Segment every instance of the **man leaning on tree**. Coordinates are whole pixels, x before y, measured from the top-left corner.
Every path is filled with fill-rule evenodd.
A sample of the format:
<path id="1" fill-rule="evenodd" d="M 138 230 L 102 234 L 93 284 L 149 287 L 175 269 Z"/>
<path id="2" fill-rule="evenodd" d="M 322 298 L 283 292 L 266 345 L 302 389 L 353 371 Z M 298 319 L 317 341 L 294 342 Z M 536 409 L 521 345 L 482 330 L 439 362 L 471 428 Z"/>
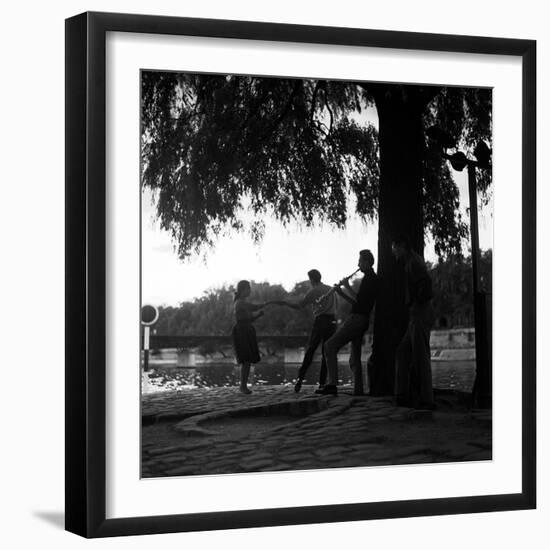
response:
<path id="1" fill-rule="evenodd" d="M 431 302 L 432 294 L 432 284 L 424 261 L 421 256 L 412 249 L 408 240 L 405 236 L 400 236 L 393 239 L 392 246 L 392 252 L 397 261 L 401 263 L 404 270 L 404 295 L 409 317 L 406 331 L 396 351 L 395 388 L 396 405 L 432 409 L 434 404 L 432 381 L 430 341 L 430 332 L 434 322 L 434 315 Z"/>

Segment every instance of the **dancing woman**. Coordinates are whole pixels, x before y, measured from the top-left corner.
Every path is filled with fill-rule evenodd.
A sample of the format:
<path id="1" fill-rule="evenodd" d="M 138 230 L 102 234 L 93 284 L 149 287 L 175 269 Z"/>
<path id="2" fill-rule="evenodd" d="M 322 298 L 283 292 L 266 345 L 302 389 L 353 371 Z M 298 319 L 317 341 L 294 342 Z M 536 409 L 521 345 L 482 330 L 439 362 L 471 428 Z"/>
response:
<path id="1" fill-rule="evenodd" d="M 237 362 L 241 366 L 240 381 L 240 392 L 244 394 L 250 394 L 251 392 L 247 385 L 251 365 L 260 361 L 260 355 L 258 347 L 255 328 L 252 323 L 265 313 L 261 309 L 267 304 L 254 304 L 247 301 L 251 291 L 250 281 L 242 280 L 238 284 L 234 299 L 235 324 L 232 330 L 232 335 L 235 354 Z"/>

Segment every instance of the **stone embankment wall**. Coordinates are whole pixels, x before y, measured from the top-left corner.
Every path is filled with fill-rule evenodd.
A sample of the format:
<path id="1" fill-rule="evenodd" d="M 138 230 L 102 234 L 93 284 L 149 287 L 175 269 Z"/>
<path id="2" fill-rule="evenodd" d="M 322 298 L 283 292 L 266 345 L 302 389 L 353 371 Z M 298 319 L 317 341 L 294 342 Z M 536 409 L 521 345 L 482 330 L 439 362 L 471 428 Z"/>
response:
<path id="1" fill-rule="evenodd" d="M 447 330 L 436 330 L 432 331 L 430 340 L 432 353 L 432 361 L 470 361 L 475 360 L 475 331 L 472 327 Z M 193 349 L 180 350 L 174 349 L 164 349 L 152 353 L 150 357 L 150 365 L 155 366 L 163 366 L 196 367 L 212 364 L 234 364 L 235 362 L 231 346 L 224 346 L 221 350 L 205 356 L 200 354 L 199 350 Z M 274 352 L 263 347 L 260 340 L 260 349 L 262 353 L 264 362 L 281 363 L 292 365 L 301 363 L 304 352 L 304 347 L 286 348 Z M 367 334 L 364 341 L 362 357 L 365 362 L 368 358 L 372 348 L 372 334 Z M 339 361 L 346 362 L 349 358 L 349 351 L 346 345 L 338 356 Z M 320 361 L 320 347 L 314 359 Z"/>

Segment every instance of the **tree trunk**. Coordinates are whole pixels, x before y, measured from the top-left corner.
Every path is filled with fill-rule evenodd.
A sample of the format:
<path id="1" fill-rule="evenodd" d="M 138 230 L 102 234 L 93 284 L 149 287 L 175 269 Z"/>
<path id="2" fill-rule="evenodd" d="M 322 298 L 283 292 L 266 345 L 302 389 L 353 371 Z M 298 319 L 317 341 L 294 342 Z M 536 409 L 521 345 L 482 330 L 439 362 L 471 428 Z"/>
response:
<path id="1" fill-rule="evenodd" d="M 423 256 L 424 241 L 422 187 L 424 140 L 422 113 L 425 103 L 415 97 L 413 89 L 399 86 L 393 91 L 376 98 L 379 121 L 380 166 L 379 209 L 378 270 L 380 287 L 375 310 L 373 346 L 373 354 L 369 367 L 370 390 L 372 395 L 393 395 L 395 375 L 394 368 L 395 350 L 405 330 L 407 322 L 407 313 L 404 303 L 404 272 L 393 258 L 391 248 L 392 239 L 399 234 L 407 236 L 413 249 Z"/>

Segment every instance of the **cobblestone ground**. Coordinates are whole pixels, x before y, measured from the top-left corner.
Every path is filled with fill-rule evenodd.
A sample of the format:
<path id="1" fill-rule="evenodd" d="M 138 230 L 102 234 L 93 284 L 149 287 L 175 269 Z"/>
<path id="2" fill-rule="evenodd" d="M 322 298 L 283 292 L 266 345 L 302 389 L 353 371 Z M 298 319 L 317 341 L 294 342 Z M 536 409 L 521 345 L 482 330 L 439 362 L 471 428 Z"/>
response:
<path id="1" fill-rule="evenodd" d="M 491 460 L 492 420 L 490 411 L 468 410 L 465 395 L 449 391 L 436 393 L 436 411 L 423 411 L 393 406 L 391 398 L 353 397 L 350 388 L 345 388 L 336 396 L 315 396 L 313 387 L 304 386 L 301 393 L 296 394 L 291 386 L 258 386 L 249 396 L 241 395 L 236 388 L 201 388 L 146 395 L 142 402 L 142 477 L 153 477 L 350 467 L 458 461 Z"/>

